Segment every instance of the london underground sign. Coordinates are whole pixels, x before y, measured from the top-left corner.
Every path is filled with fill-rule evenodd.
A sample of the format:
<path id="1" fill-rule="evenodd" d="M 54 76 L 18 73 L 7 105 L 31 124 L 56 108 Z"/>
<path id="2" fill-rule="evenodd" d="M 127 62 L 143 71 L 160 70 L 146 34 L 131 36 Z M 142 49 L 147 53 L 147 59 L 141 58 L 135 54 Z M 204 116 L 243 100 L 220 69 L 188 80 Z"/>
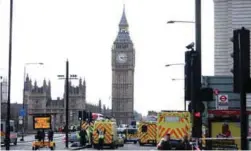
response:
<path id="1" fill-rule="evenodd" d="M 218 108 L 221 109 L 228 109 L 228 104 L 229 100 L 228 99 L 228 95 L 224 94 L 220 94 L 222 95 L 218 95 Z"/>

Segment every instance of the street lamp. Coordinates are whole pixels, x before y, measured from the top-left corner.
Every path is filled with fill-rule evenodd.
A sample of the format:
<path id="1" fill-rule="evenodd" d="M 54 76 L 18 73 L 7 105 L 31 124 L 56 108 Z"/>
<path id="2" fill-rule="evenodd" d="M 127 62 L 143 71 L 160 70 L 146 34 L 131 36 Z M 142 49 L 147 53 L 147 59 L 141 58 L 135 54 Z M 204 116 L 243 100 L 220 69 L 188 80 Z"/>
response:
<path id="1" fill-rule="evenodd" d="M 186 79 L 173 78 L 170 80 L 175 81 L 182 81 Z M 184 109 L 186 112 L 186 103 L 185 94 L 184 97 Z"/>
<path id="2" fill-rule="evenodd" d="M 69 62 L 67 59 L 66 64 L 66 74 L 64 75 L 58 75 L 58 78 L 62 80 L 62 79 L 65 80 L 65 96 L 66 102 L 65 106 L 66 120 L 65 129 L 64 127 L 65 133 L 65 139 L 66 137 L 65 147 L 68 148 L 68 140 L 69 142 L 68 135 L 68 130 L 69 120 L 68 122 L 69 118 L 68 120 L 69 116 L 69 79 L 78 79 L 76 74 L 74 74 L 70 75 L 70 78 L 69 75 Z"/>
<path id="3" fill-rule="evenodd" d="M 172 81 L 177 81 L 184 80 L 186 79 L 177 79 L 179 78 L 175 79 L 177 78 L 172 78 Z"/>
<path id="4" fill-rule="evenodd" d="M 182 65 L 182 66 L 186 64 L 183 63 L 176 63 L 172 64 L 166 64 L 165 67 L 176 66 Z"/>
<path id="5" fill-rule="evenodd" d="M 12 31 L 13 23 L 13 0 L 10 0 L 10 9 L 9 26 L 9 48 L 8 65 L 8 93 L 7 106 L 7 110 L 6 127 L 6 135 L 5 135 L 6 137 L 4 141 L 5 142 L 6 150 L 9 150 L 10 148 L 10 110 L 11 94 L 11 79 L 12 63 L 12 33 L 13 29 Z"/>
<path id="6" fill-rule="evenodd" d="M 169 20 L 171 21 L 167 21 L 167 24 L 182 23 L 193 23 L 194 24 L 196 22 L 192 21 L 181 21 Z"/>
<path id="7" fill-rule="evenodd" d="M 26 71 L 26 67 L 29 65 L 44 65 L 44 63 L 39 62 L 35 62 L 33 63 L 25 63 L 24 66 L 24 80 L 23 78 L 24 82 L 23 80 L 24 84 L 25 84 Z M 22 126 L 23 124 L 22 129 L 22 136 L 20 140 L 20 141 L 24 141 L 24 133 L 25 129 L 25 125 L 24 121 L 25 123 L 24 117 L 25 115 L 20 115 L 22 116 Z M 25 112 L 25 85 L 23 87 L 23 97 L 22 112 L 24 114 Z"/>

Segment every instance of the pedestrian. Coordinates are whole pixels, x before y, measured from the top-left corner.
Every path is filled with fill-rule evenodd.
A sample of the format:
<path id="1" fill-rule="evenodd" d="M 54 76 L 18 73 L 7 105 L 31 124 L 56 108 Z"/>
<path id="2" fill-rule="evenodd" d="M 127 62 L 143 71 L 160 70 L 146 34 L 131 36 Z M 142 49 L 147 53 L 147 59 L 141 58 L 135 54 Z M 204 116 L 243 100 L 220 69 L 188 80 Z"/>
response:
<path id="1" fill-rule="evenodd" d="M 54 133 L 52 130 L 49 130 L 48 133 L 48 137 L 49 141 L 53 141 L 53 137 Z"/>
<path id="2" fill-rule="evenodd" d="M 37 134 L 35 138 L 36 140 L 37 138 L 39 142 L 40 141 L 42 140 L 41 135 L 41 131 L 39 130 L 38 129 Z"/>
<path id="3" fill-rule="evenodd" d="M 103 131 L 99 129 L 98 131 L 97 129 L 98 136 L 98 140 L 99 138 L 98 143 L 98 148 L 99 150 L 103 150 L 105 135 L 105 131 L 106 133 L 105 128 Z"/>
<path id="4" fill-rule="evenodd" d="M 162 140 L 160 147 L 161 145 L 161 150 L 171 150 L 172 148 L 172 146 L 170 140 L 170 134 L 166 134 L 166 137 L 165 135 L 163 142 Z"/>
<path id="5" fill-rule="evenodd" d="M 185 135 L 182 142 L 181 142 L 179 150 L 192 150 L 192 147 L 190 143 L 187 135 Z"/>
<path id="6" fill-rule="evenodd" d="M 45 133 L 43 129 L 41 133 L 41 138 L 43 141 L 44 144 L 45 137 Z"/>
<path id="7" fill-rule="evenodd" d="M 83 129 L 82 131 L 81 129 L 79 136 L 80 134 L 80 142 L 81 146 L 85 146 L 86 144 L 86 137 L 87 133 L 85 129 Z"/>

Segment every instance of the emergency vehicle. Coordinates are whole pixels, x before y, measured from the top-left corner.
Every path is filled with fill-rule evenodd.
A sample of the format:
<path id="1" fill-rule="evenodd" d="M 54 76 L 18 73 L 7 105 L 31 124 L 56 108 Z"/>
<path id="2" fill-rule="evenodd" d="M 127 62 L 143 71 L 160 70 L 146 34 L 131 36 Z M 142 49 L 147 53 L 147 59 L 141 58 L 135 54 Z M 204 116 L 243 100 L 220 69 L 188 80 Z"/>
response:
<path id="1" fill-rule="evenodd" d="M 125 142 L 133 142 L 135 145 L 138 141 L 138 133 L 137 128 L 132 128 L 128 127 L 130 128 L 125 128 Z"/>
<path id="2" fill-rule="evenodd" d="M 14 143 L 12 144 L 17 145 L 17 134 L 15 125 L 14 120 L 10 120 L 10 143 Z M 1 120 L 1 144 L 4 144 L 6 133 L 6 122 L 5 120 Z"/>
<path id="3" fill-rule="evenodd" d="M 191 116 L 189 112 L 183 111 L 160 111 L 162 112 L 158 113 L 157 124 L 157 144 L 166 134 L 170 134 L 172 140 L 179 140 L 183 138 L 185 135 L 189 137 L 191 129 Z"/>
<path id="4" fill-rule="evenodd" d="M 138 126 L 138 139 L 140 146 L 147 144 L 151 144 L 155 146 L 156 144 L 156 135 L 157 127 L 156 122 L 152 121 L 141 121 Z"/>
<path id="5" fill-rule="evenodd" d="M 86 143 L 87 147 L 91 147 L 93 145 L 93 141 L 92 140 L 93 136 L 94 122 L 96 121 L 103 120 L 104 118 L 103 114 L 97 113 L 92 113 L 92 117 L 91 122 L 89 118 L 88 120 L 90 121 L 81 121 L 81 129 L 85 129 L 87 133 L 87 141 Z"/>
<path id="6" fill-rule="evenodd" d="M 118 148 L 118 138 L 117 129 L 116 120 L 110 119 L 102 119 L 104 120 L 99 120 L 95 121 L 94 125 L 93 134 L 93 142 L 94 148 L 97 148 L 99 137 L 98 132 L 96 131 L 100 130 L 104 131 L 105 129 L 104 142 L 104 146 L 108 146 L 113 149 Z"/>
<path id="7" fill-rule="evenodd" d="M 94 124 L 93 120 L 92 122 L 84 121 L 82 121 L 81 129 L 85 129 L 87 133 L 87 139 L 86 146 L 88 147 L 92 147 L 92 140 L 93 134 Z"/>

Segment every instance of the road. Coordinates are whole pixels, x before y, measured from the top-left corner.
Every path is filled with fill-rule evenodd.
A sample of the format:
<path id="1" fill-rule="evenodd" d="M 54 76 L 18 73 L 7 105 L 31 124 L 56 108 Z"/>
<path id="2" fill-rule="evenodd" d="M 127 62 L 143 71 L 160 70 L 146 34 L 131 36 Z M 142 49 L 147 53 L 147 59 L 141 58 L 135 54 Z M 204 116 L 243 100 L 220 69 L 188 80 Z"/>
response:
<path id="1" fill-rule="evenodd" d="M 34 139 L 34 135 L 30 135 L 25 137 L 25 142 L 22 142 L 18 141 L 18 144 L 16 146 L 12 145 L 10 146 L 10 150 L 31 150 L 32 148 L 32 142 Z M 153 150 L 156 148 L 153 146 L 139 146 L 139 144 L 135 144 L 131 143 L 132 144 L 125 144 L 124 147 L 120 147 L 116 150 Z M 63 143 L 63 139 L 64 135 L 55 135 L 54 142 L 55 140 L 56 146 L 56 150 L 66 150 L 65 148 L 65 144 Z M 5 147 L 3 146 L 1 146 L 1 150 L 5 150 Z M 40 150 L 50 150 L 45 148 Z M 90 148 L 88 149 L 84 149 L 87 150 L 94 150 Z M 69 145 L 70 147 L 70 144 Z"/>
<path id="2" fill-rule="evenodd" d="M 24 142 L 20 142 L 19 139 L 20 139 L 19 137 L 18 142 L 16 146 L 12 144 L 11 143 L 10 150 L 32 150 L 32 141 L 34 140 L 35 136 L 36 135 L 28 135 L 30 136 L 25 136 L 24 139 L 25 141 Z M 63 140 L 63 136 L 65 135 L 59 134 L 55 134 L 54 136 L 54 140 L 56 143 L 56 148 L 59 150 L 63 150 L 64 148 Z M 1 150 L 5 150 L 5 147 L 3 146 L 1 146 Z M 62 144 L 63 144 L 63 145 L 59 145 Z"/>

